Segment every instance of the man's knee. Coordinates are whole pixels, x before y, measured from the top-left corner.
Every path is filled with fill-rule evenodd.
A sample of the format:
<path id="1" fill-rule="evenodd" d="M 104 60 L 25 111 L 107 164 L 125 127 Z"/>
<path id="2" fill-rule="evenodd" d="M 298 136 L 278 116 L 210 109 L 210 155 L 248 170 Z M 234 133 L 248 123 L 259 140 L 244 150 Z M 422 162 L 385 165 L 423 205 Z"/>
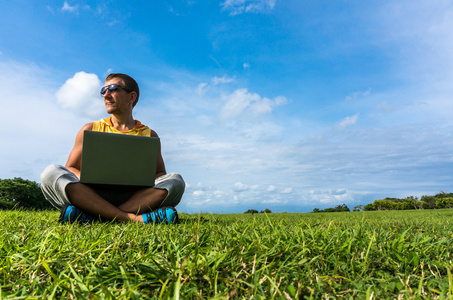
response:
<path id="1" fill-rule="evenodd" d="M 171 173 L 171 177 L 174 181 L 173 183 L 176 187 L 177 190 L 182 194 L 184 193 L 185 187 L 185 182 L 181 175 L 177 173 Z"/>
<path id="2" fill-rule="evenodd" d="M 58 174 L 61 166 L 55 164 L 51 164 L 53 165 L 50 165 L 42 172 L 40 176 L 41 184 L 42 187 L 47 187 L 53 185 L 58 177 Z"/>
<path id="3" fill-rule="evenodd" d="M 45 169 L 42 173 L 40 177 L 41 181 L 41 188 L 43 193 L 45 197 L 54 207 L 59 208 L 63 207 L 66 204 L 70 203 L 65 192 L 65 188 L 68 184 L 78 182 L 76 175 L 67 169 L 60 165 L 52 164 Z"/>
<path id="4" fill-rule="evenodd" d="M 185 183 L 181 175 L 177 173 L 170 173 L 158 178 L 156 181 L 156 188 L 161 189 L 165 189 L 169 192 L 167 196 L 161 204 L 163 206 L 169 205 L 174 206 L 178 205 L 180 202 L 185 189 Z"/>

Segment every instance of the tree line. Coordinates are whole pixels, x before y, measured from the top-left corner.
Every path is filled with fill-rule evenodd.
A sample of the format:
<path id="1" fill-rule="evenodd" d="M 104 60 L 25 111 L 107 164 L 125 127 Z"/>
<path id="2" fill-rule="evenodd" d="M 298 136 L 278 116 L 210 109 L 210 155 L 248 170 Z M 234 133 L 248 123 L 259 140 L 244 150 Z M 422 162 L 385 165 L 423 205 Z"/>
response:
<path id="1" fill-rule="evenodd" d="M 320 208 L 316 208 L 312 211 L 315 213 L 326 212 L 350 212 L 350 210 L 346 204 L 341 204 L 343 205 L 337 205 L 336 207 L 332 208 L 327 208 L 323 210 L 319 209 Z"/>
<path id="2" fill-rule="evenodd" d="M 17 177 L 13 179 L 0 179 L 0 209 L 35 209 L 39 210 L 48 209 L 52 208 L 52 205 L 45 199 L 43 195 L 39 184 L 33 181 L 28 180 Z"/>
<path id="3" fill-rule="evenodd" d="M 404 210 L 427 209 L 434 209 L 453 208 L 453 193 L 441 192 L 433 196 L 423 196 L 419 199 L 413 196 L 410 196 L 403 199 L 387 197 L 388 198 L 376 200 L 364 206 L 360 205 L 354 207 L 353 211 L 367 211 L 390 210 Z M 327 208 L 323 210 L 316 208 L 312 211 L 315 213 L 324 212 L 349 212 L 350 210 L 344 203 L 343 205 L 339 205 L 333 208 Z"/>
<path id="4" fill-rule="evenodd" d="M 268 214 L 273 212 L 270 209 L 266 208 L 266 209 L 259 212 L 259 211 L 254 209 L 250 209 L 243 213 L 249 213 L 253 214 L 258 213 L 266 213 Z"/>
<path id="5" fill-rule="evenodd" d="M 388 197 L 384 199 L 376 200 L 372 203 L 365 205 L 364 208 L 365 211 L 386 210 L 402 210 L 425 209 L 432 209 L 453 208 L 453 193 L 441 192 L 433 196 L 422 196 L 419 200 L 417 197 L 411 196 L 407 197 L 403 199 L 393 198 Z"/>

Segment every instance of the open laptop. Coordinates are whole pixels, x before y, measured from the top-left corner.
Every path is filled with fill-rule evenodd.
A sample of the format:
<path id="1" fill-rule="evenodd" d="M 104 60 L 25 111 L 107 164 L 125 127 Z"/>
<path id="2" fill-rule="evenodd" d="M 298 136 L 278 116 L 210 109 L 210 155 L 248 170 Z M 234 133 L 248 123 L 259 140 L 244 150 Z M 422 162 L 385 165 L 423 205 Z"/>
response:
<path id="1" fill-rule="evenodd" d="M 154 187 L 157 162 L 160 145 L 160 139 L 155 137 L 148 137 L 131 135 L 89 131 L 84 132 L 82 155 L 80 179 L 81 183 L 96 185 L 108 185 L 144 187 Z"/>

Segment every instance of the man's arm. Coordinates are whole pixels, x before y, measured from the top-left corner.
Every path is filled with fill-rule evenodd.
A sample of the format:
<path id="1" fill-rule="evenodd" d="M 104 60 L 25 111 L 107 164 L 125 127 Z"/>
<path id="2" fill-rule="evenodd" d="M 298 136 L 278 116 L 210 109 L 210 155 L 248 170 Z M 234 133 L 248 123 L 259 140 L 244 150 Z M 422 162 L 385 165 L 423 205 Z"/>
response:
<path id="1" fill-rule="evenodd" d="M 158 161 L 157 160 L 156 174 L 156 178 L 166 174 L 166 170 L 163 158 L 161 154 L 161 146 L 159 146 Z M 157 133 L 156 132 L 152 130 L 151 133 L 151 137 L 158 137 Z"/>
<path id="2" fill-rule="evenodd" d="M 66 163 L 65 167 L 72 172 L 80 179 L 81 158 L 82 158 L 83 137 L 84 131 L 91 131 L 92 129 L 93 123 L 89 123 L 85 125 L 84 125 L 78 133 L 76 137 L 75 144 L 70 154 Z"/>

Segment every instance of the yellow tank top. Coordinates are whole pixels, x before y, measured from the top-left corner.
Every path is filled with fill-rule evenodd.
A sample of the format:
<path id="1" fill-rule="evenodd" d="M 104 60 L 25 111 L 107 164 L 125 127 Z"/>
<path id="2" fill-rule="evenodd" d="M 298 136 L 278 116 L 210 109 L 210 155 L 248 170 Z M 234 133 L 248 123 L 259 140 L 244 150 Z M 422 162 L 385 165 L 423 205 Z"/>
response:
<path id="1" fill-rule="evenodd" d="M 117 133 L 133 135 L 147 136 L 151 136 L 151 129 L 147 126 L 143 125 L 140 121 L 136 120 L 136 126 L 132 129 L 128 131 L 124 132 L 119 131 L 113 127 L 112 123 L 111 122 L 111 117 L 108 117 L 108 118 L 93 122 L 93 126 L 92 130 L 95 131 L 113 133 Z"/>

